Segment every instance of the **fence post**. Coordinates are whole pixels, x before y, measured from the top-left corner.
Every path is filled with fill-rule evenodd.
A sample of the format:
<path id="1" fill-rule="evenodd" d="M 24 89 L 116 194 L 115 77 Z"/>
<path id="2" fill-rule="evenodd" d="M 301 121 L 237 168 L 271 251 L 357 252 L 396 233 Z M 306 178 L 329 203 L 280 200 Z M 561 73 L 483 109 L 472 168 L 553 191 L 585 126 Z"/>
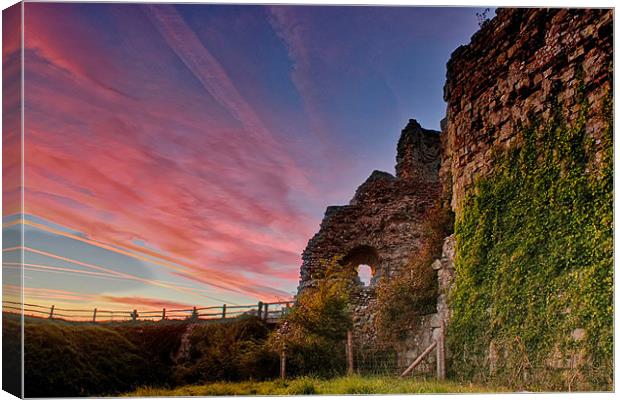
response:
<path id="1" fill-rule="evenodd" d="M 130 313 L 132 320 L 132 321 L 136 321 L 138 317 L 138 313 L 136 309 L 135 308 L 131 314 Z"/>
<path id="2" fill-rule="evenodd" d="M 285 378 L 286 380 L 286 346 L 284 345 L 280 355 L 280 379 L 284 380 Z"/>
<path id="3" fill-rule="evenodd" d="M 225 319 L 226 317 L 226 311 L 227 305 L 225 304 L 223 304 L 222 309 L 222 319 Z"/>
<path id="4" fill-rule="evenodd" d="M 264 303 L 264 320 L 267 320 L 268 318 L 269 313 L 268 309 L 269 305 L 268 303 Z"/>
<path id="5" fill-rule="evenodd" d="M 196 306 L 194 306 L 193 309 L 191 317 L 191 319 L 198 319 L 198 312 Z"/>
<path id="6" fill-rule="evenodd" d="M 262 319 L 262 314 L 263 302 L 261 301 L 258 302 L 258 306 L 257 317 L 260 319 Z"/>
<path id="7" fill-rule="evenodd" d="M 97 308 L 94 308 L 93 315 L 93 320 L 92 318 L 93 323 L 96 323 Z"/>
<path id="8" fill-rule="evenodd" d="M 348 365 L 347 372 L 348 376 L 353 374 L 353 344 L 352 331 L 348 329 L 347 334 L 347 347 L 346 345 L 347 353 L 347 361 Z"/>
<path id="9" fill-rule="evenodd" d="M 52 305 L 50 310 L 49 317 L 51 319 L 53 319 L 53 317 L 55 305 Z"/>
<path id="10" fill-rule="evenodd" d="M 440 381 L 445 379 L 445 324 L 443 320 L 441 320 L 437 342 L 437 377 Z"/>
<path id="11" fill-rule="evenodd" d="M 162 320 L 165 320 L 166 318 L 166 308 L 163 308 L 162 313 Z"/>

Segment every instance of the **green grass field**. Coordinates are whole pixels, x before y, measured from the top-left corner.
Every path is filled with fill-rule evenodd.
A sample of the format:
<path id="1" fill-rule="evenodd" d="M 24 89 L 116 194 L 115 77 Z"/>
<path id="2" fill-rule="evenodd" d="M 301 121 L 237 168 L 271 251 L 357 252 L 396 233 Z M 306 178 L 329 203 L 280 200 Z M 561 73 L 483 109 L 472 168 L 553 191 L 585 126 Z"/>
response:
<path id="1" fill-rule="evenodd" d="M 241 382 L 220 382 L 201 385 L 183 386 L 172 389 L 165 389 L 144 387 L 124 395 L 129 396 L 206 396 L 229 395 L 301 395 L 324 394 L 405 394 L 428 393 L 464 393 L 503 392 L 507 391 L 502 389 L 460 384 L 448 381 L 438 382 L 434 380 L 408 379 L 401 379 L 393 377 L 373 377 L 351 376 L 325 380 L 321 379 L 306 377 L 289 380 L 279 380 L 260 382 L 249 381 Z"/>

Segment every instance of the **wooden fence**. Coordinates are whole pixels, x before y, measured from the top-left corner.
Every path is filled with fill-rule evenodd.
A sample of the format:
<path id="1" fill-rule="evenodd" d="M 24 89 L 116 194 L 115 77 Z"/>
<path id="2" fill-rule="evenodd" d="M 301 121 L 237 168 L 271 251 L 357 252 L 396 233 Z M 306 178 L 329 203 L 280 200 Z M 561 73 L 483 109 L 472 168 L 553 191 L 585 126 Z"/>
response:
<path id="1" fill-rule="evenodd" d="M 3 312 L 22 313 L 29 316 L 71 321 L 94 322 L 150 321 L 173 320 L 219 320 L 244 316 L 256 316 L 267 321 L 274 322 L 281 318 L 288 312 L 294 301 L 272 302 L 260 302 L 250 305 L 222 305 L 206 307 L 195 307 L 188 309 L 172 309 L 144 310 L 140 311 L 136 309 L 129 311 L 125 310 L 87 309 L 73 309 L 61 308 L 24 303 L 22 309 L 22 303 L 3 300 Z"/>

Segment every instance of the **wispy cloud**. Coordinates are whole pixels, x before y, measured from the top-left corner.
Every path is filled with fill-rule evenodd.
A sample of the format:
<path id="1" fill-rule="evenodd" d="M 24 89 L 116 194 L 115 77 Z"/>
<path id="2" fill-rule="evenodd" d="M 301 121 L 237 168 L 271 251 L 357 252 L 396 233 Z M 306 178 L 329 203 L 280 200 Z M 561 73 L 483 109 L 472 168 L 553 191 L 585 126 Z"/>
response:
<path id="1" fill-rule="evenodd" d="M 97 307 L 102 314 L 100 318 L 109 318 L 105 311 L 111 309 L 115 311 L 126 311 L 128 315 L 134 308 L 140 311 L 161 310 L 161 308 L 190 310 L 196 305 L 165 299 L 140 296 L 122 296 L 89 294 L 76 291 L 25 287 L 23 291 L 24 295 L 24 306 L 27 310 L 26 314 L 39 316 L 49 314 L 51 306 L 55 306 L 55 315 L 61 317 L 68 317 L 72 319 L 91 319 L 90 311 Z M 17 285 L 3 284 L 3 291 L 9 294 L 17 295 L 23 290 Z M 5 303 L 4 306 L 17 307 L 12 303 Z M 123 305 L 124 310 L 118 310 L 119 304 Z M 20 303 L 18 297 L 16 303 Z"/>
<path id="2" fill-rule="evenodd" d="M 157 309 L 167 308 L 169 310 L 174 308 L 177 309 L 192 309 L 194 305 L 160 299 L 154 298 L 149 298 L 137 296 L 117 297 L 119 296 L 101 296 L 101 299 L 107 302 L 122 304 L 137 309 L 145 308 L 150 309 L 156 308 Z"/>
<path id="3" fill-rule="evenodd" d="M 267 151 L 268 157 L 275 157 L 275 161 L 282 169 L 283 174 L 290 176 L 290 184 L 300 185 L 306 189 L 311 189 L 310 183 L 304 173 L 289 155 L 284 152 L 280 145 L 274 138 L 254 110 L 241 95 L 225 70 L 218 61 L 202 43 L 195 33 L 191 30 L 173 5 L 147 5 L 148 14 L 162 36 L 187 67 L 201 83 L 205 89 L 237 119 L 244 127 L 249 139 L 255 143 L 257 151 Z"/>
<path id="4" fill-rule="evenodd" d="M 68 227 L 77 234 L 38 225 L 40 229 L 147 262 L 192 281 L 263 299 L 290 294 L 271 284 L 272 279 L 288 281 L 293 288 L 297 279 L 300 253 L 316 222 L 302 212 L 290 199 L 292 190 L 301 198 L 311 189 L 305 176 L 284 144 L 279 143 L 232 82 L 222 66 L 186 25 L 173 7 L 149 8 L 147 13 L 163 39 L 148 53 L 137 56 L 127 46 L 135 44 L 149 25 L 143 21 L 137 24 L 119 26 L 132 41 L 111 47 L 68 8 L 64 15 L 61 8 L 37 3 L 29 13 L 27 76 L 32 84 L 28 101 L 29 130 L 26 140 L 26 212 Z M 241 123 L 232 125 L 213 109 L 213 101 Z M 166 63 L 158 70 L 142 64 L 145 57 L 150 60 L 166 59 Z M 187 71 L 203 86 L 200 92 L 186 82 Z M 92 78 L 116 90 L 92 89 Z M 182 70 L 168 59 L 171 50 L 181 62 Z M 176 88 L 167 77 L 183 75 Z M 88 46 L 100 49 L 96 54 L 84 52 Z M 82 32 L 63 41 L 70 31 Z M 43 20 L 55 22 L 41 25 Z"/>
<path id="5" fill-rule="evenodd" d="M 124 272 L 120 272 L 112 269 L 90 263 L 85 262 L 36 249 L 27 247 L 4 248 L 2 252 L 8 252 L 22 249 L 27 252 L 44 256 L 52 259 L 59 260 L 72 264 L 93 269 L 101 273 L 96 273 L 68 268 L 64 268 L 45 266 L 28 263 L 23 263 L 24 266 L 41 270 L 60 272 L 68 272 L 98 276 L 114 277 L 120 279 L 136 281 L 146 284 L 173 290 L 183 293 L 192 293 L 207 300 L 226 301 L 219 298 L 203 294 L 206 290 L 177 284 L 165 281 L 145 278 Z M 200 283 L 228 291 L 243 293 L 249 293 L 261 297 L 266 296 L 282 295 L 283 292 L 265 287 L 261 289 L 255 287 L 254 283 L 238 279 L 236 285 L 224 285 L 220 282 L 226 283 L 226 281 L 214 279 L 199 279 Z M 197 276 L 186 273 L 177 273 L 175 275 L 195 281 Z M 11 266 L 20 265 L 20 263 L 9 263 L 2 264 Z"/>

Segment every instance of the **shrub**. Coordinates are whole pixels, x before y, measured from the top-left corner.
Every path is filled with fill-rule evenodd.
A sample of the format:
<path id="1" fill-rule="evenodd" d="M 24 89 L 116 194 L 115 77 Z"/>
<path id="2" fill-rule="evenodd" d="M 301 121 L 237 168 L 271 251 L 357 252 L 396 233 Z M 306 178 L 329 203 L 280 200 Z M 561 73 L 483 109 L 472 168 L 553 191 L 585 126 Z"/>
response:
<path id="1" fill-rule="evenodd" d="M 180 384 L 199 383 L 222 380 L 231 380 L 252 379 L 261 380 L 277 376 L 279 365 L 278 355 L 265 344 L 270 330 L 265 322 L 257 318 L 251 317 L 232 322 L 197 325 L 192 332 L 190 338 L 191 345 L 190 359 L 175 368 L 175 383 Z"/>
<path id="2" fill-rule="evenodd" d="M 303 340 L 309 334 L 335 340 L 345 339 L 347 330 L 351 328 L 352 322 L 349 307 L 350 296 L 355 287 L 354 280 L 356 276 L 355 271 L 340 264 L 340 257 L 335 257 L 331 260 L 324 263 L 325 273 L 324 278 L 319 280 L 316 286 L 305 289 L 298 297 L 295 305 L 285 320 L 288 326 L 287 341 Z"/>
<path id="3" fill-rule="evenodd" d="M 346 367 L 345 349 L 344 342 L 339 340 L 332 340 L 315 336 L 307 337 L 307 340 L 289 344 L 287 348 L 287 376 L 293 377 L 298 376 L 314 375 L 318 377 L 325 378 L 341 375 L 345 373 Z"/>
<path id="4" fill-rule="evenodd" d="M 191 344 L 190 359 L 181 365 L 175 365 L 172 358 L 180 346 L 181 339 L 189 323 L 177 321 L 113 325 L 95 325 L 35 319 L 27 319 L 25 330 L 25 377 L 26 397 L 41 397 L 113 395 L 146 385 L 161 387 L 172 386 L 176 384 L 200 383 L 218 380 L 264 379 L 276 377 L 278 373 L 278 355 L 265 345 L 270 329 L 265 322 L 254 317 L 221 323 L 204 323 L 195 326 L 190 337 Z M 17 331 L 20 324 L 5 317 L 4 333 Z"/>
<path id="5" fill-rule="evenodd" d="M 347 268 L 340 263 L 340 257 L 336 257 L 324 263 L 325 271 L 323 278 L 318 281 L 315 287 L 306 288 L 298 297 L 295 305 L 287 315 L 280 328 L 271 335 L 269 342 L 272 349 L 279 352 L 286 347 L 289 358 L 287 370 L 290 376 L 309 374 L 315 374 L 321 376 L 329 376 L 344 372 L 344 341 L 347 331 L 352 327 L 352 321 L 349 305 L 350 297 L 354 290 L 360 290 L 355 283 L 356 274 L 354 270 Z"/>
<path id="6" fill-rule="evenodd" d="M 181 344 L 181 337 L 187 328 L 188 323 L 184 321 L 171 321 L 169 322 L 140 324 L 136 325 L 130 324 L 124 324 L 120 326 L 116 326 L 112 328 L 124 337 L 140 350 L 141 357 L 148 363 L 149 368 L 144 372 L 143 381 L 148 382 L 152 382 L 162 385 L 171 384 L 174 367 L 171 357 L 179 348 Z"/>

